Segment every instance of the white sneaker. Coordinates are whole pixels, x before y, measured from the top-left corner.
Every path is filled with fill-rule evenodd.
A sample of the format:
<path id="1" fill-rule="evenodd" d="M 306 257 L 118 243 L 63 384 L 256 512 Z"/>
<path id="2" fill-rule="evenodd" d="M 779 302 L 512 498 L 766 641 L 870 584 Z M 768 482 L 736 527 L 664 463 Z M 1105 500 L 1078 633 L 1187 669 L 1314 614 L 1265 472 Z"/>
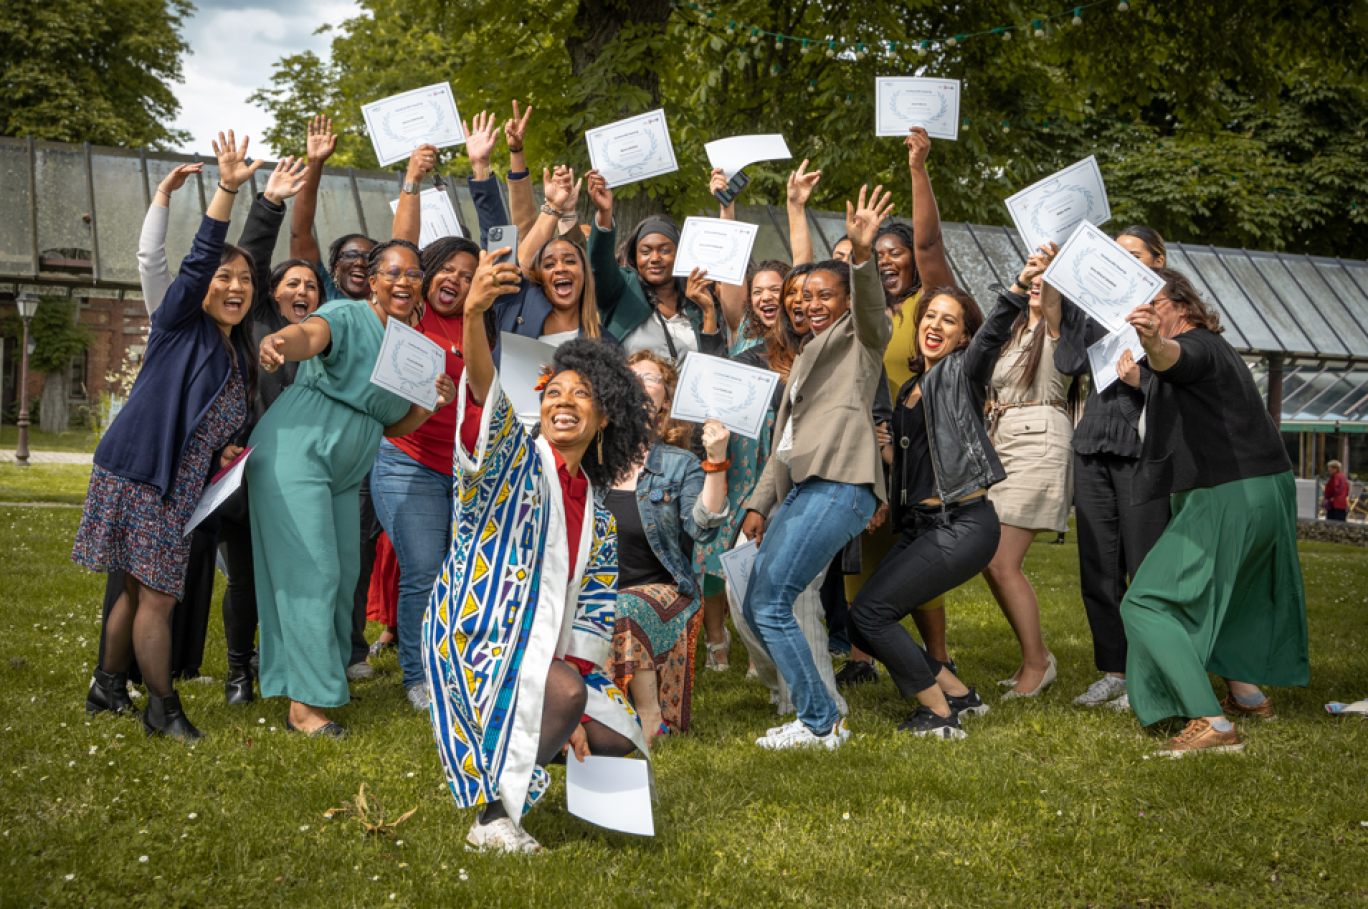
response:
<path id="1" fill-rule="evenodd" d="M 819 736 L 815 734 L 800 722 L 783 727 L 776 733 L 757 739 L 756 744 L 763 748 L 774 750 L 820 746 L 824 747 L 828 750 L 834 750 L 842 745 L 849 737 L 849 730 L 845 720 L 841 718 L 828 734 Z"/>
<path id="2" fill-rule="evenodd" d="M 467 835 L 467 842 L 477 851 L 500 851 L 506 853 L 536 854 L 543 851 L 543 847 L 532 837 L 509 818 L 504 817 L 487 824 L 481 824 L 477 818 Z"/>
<path id="3" fill-rule="evenodd" d="M 431 699 L 427 683 L 425 682 L 420 682 L 411 687 L 407 691 L 407 697 L 414 710 L 419 712 L 428 711 L 431 702 Z"/>
<path id="4" fill-rule="evenodd" d="M 802 725 L 801 720 L 795 719 L 780 726 L 772 727 L 767 730 L 766 737 L 771 737 L 792 729 Z"/>
<path id="5" fill-rule="evenodd" d="M 348 680 L 354 681 L 374 679 L 375 672 L 372 666 L 366 661 L 361 661 L 348 667 L 346 671 L 346 676 Z"/>
<path id="6" fill-rule="evenodd" d="M 1131 709 L 1128 696 L 1128 692 L 1111 701 L 1105 705 L 1118 712 L 1129 712 Z"/>
<path id="7" fill-rule="evenodd" d="M 1111 675 L 1106 675 L 1091 684 L 1087 690 L 1073 701 L 1074 706 L 1098 706 L 1126 694 L 1127 690 L 1125 680 Z"/>

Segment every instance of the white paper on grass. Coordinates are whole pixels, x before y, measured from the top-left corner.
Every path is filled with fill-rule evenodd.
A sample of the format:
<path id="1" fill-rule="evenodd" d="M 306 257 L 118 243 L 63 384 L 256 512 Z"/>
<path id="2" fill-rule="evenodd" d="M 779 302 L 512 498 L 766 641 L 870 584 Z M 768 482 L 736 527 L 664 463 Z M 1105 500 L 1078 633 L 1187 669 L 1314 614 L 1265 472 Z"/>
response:
<path id="1" fill-rule="evenodd" d="M 958 140 L 961 82 L 955 79 L 911 77 L 876 78 L 876 135 L 906 137 L 911 127 L 922 127 L 933 139 Z"/>
<path id="2" fill-rule="evenodd" d="M 200 500 L 183 529 L 183 537 L 188 535 L 206 518 L 240 487 L 244 477 L 246 460 L 252 449 L 248 447 L 229 466 L 217 474 L 203 493 Z"/>
<path id="3" fill-rule="evenodd" d="M 743 537 L 744 542 L 739 543 L 736 547 L 721 554 L 719 558 L 726 582 L 733 590 L 736 603 L 743 605 L 758 550 L 757 543 Z"/>
<path id="4" fill-rule="evenodd" d="M 1032 252 L 1045 243 L 1064 244 L 1083 220 L 1098 227 L 1110 220 L 1111 213 L 1105 188 L 1095 156 L 1089 157 L 1009 197 L 1005 203 L 1028 250 Z"/>
<path id="5" fill-rule="evenodd" d="M 571 753 L 566 760 L 567 807 L 570 813 L 600 827 L 637 835 L 654 836 L 654 827 L 649 762 L 637 759 L 588 756 L 581 762 Z"/>
<path id="6" fill-rule="evenodd" d="M 650 112 L 587 131 L 585 135 L 592 167 L 598 170 L 611 188 L 679 170 L 663 109 Z"/>
<path id="7" fill-rule="evenodd" d="M 673 275 L 687 278 L 694 268 L 706 269 L 706 279 L 744 287 L 746 273 L 755 239 L 758 233 L 758 225 L 716 218 L 688 217 L 684 224 L 677 249 Z"/>
<path id="8" fill-rule="evenodd" d="M 1087 348 L 1094 387 L 1099 394 L 1120 379 L 1117 366 L 1122 353 L 1128 348 L 1132 353 L 1134 360 L 1138 363 L 1145 357 L 1145 352 L 1138 335 L 1132 325 L 1128 325 L 1105 336 Z"/>
<path id="9" fill-rule="evenodd" d="M 433 187 L 423 191 L 420 196 L 421 224 L 419 247 L 424 248 L 436 240 L 448 237 L 463 237 L 462 231 L 449 195 L 445 190 Z M 401 200 L 390 201 L 391 212 L 396 213 Z"/>
<path id="10" fill-rule="evenodd" d="M 438 402 L 437 379 L 445 370 L 446 351 L 426 336 L 395 318 L 388 318 L 386 322 L 386 331 L 370 379 L 371 383 L 388 390 L 428 410 L 433 410 Z"/>
<path id="11" fill-rule="evenodd" d="M 556 347 L 541 341 L 503 331 L 501 335 L 500 376 L 501 386 L 508 397 L 516 415 L 524 425 L 530 427 L 539 423 L 540 415 L 541 393 L 536 390 L 536 384 L 540 377 L 552 363 Z"/>
<path id="12" fill-rule="evenodd" d="M 671 410 L 671 417 L 689 422 L 701 423 L 711 419 L 717 420 L 732 432 L 754 439 L 763 431 L 769 406 L 778 378 L 778 373 L 745 365 L 712 355 L 694 353 L 684 359 Z"/>
<path id="13" fill-rule="evenodd" d="M 362 114 L 379 163 L 384 166 L 409 158 L 418 145 L 429 144 L 441 148 L 463 144 L 466 140 L 450 86 L 444 82 L 405 92 L 362 106 Z"/>
<path id="14" fill-rule="evenodd" d="M 768 160 L 788 159 L 792 157 L 783 135 L 779 134 L 739 136 L 715 141 L 705 144 L 705 151 L 712 168 L 721 168 L 725 177 L 729 180 L 739 171 L 752 163 Z"/>
<path id="15" fill-rule="evenodd" d="M 1155 273 L 1095 226 L 1085 220 L 1080 222 L 1044 273 L 1043 280 L 1110 331 L 1118 331 L 1126 325 L 1125 317 L 1137 307 L 1151 301 L 1163 287 L 1163 282 Z"/>

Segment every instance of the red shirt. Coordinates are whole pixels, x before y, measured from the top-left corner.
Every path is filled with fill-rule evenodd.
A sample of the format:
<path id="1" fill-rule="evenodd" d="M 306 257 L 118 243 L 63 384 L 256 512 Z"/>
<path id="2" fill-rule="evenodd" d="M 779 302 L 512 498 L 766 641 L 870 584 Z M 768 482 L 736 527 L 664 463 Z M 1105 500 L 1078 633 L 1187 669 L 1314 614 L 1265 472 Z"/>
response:
<path id="1" fill-rule="evenodd" d="M 569 569 L 572 579 L 578 560 L 579 546 L 586 512 L 588 481 L 581 469 L 576 477 L 571 477 L 567 467 L 560 454 L 553 448 L 558 478 L 561 488 L 565 514 L 569 553 Z M 587 661 L 578 658 L 567 656 L 565 660 L 578 668 L 582 676 L 592 671 L 593 665 Z M 587 714 L 581 721 L 587 721 Z"/>
<path id="2" fill-rule="evenodd" d="M 448 406 L 441 409 L 408 435 L 390 440 L 413 459 L 433 470 L 448 476 L 452 475 L 455 438 L 458 415 L 456 406 Z M 463 317 L 446 318 L 438 314 L 429 305 L 417 329 L 439 345 L 446 353 L 446 372 L 459 386 L 464 368 L 464 360 L 459 352 L 463 338 Z M 469 400 L 465 413 L 461 417 L 462 436 L 468 450 L 472 449 L 478 436 L 482 407 L 470 405 Z"/>
<path id="3" fill-rule="evenodd" d="M 1323 499 L 1329 503 L 1328 507 L 1338 509 L 1347 509 L 1348 501 L 1349 483 L 1341 471 L 1331 474 L 1324 486 Z"/>

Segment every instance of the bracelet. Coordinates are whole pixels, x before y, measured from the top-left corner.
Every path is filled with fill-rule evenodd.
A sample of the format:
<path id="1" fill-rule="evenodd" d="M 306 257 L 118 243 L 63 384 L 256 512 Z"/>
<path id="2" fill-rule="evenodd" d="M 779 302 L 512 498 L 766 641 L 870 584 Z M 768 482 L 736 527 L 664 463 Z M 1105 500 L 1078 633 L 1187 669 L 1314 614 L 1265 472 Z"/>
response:
<path id="1" fill-rule="evenodd" d="M 730 458 L 720 462 L 708 460 L 703 461 L 701 466 L 704 472 L 711 473 L 723 472 L 729 469 L 732 464 L 732 459 Z"/>
<path id="2" fill-rule="evenodd" d="M 508 149 L 511 154 L 515 154 L 524 152 L 522 146 L 515 148 L 510 145 Z"/>
<path id="3" fill-rule="evenodd" d="M 234 195 L 238 194 L 238 190 L 229 189 L 223 185 L 220 180 L 217 185 L 219 189 L 223 190 L 223 191 Z"/>
<path id="4" fill-rule="evenodd" d="M 169 199 L 171 198 L 171 193 L 159 187 L 158 186 L 157 192 L 163 194 Z"/>
<path id="5" fill-rule="evenodd" d="M 553 216 L 559 219 L 563 217 L 564 213 L 554 208 L 548 203 L 544 203 L 540 209 L 541 213 Z"/>

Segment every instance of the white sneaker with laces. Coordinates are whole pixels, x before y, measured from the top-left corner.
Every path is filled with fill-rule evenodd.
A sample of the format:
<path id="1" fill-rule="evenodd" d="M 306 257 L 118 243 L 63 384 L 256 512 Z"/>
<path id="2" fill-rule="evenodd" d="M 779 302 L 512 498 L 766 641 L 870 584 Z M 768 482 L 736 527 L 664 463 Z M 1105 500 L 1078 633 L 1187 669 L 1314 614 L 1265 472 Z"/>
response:
<path id="1" fill-rule="evenodd" d="M 769 728 L 766 733 L 767 737 L 776 735 L 787 730 L 791 730 L 796 727 L 802 726 L 801 720 L 795 719 L 780 726 Z"/>
<path id="2" fill-rule="evenodd" d="M 1090 685 L 1087 690 L 1073 701 L 1074 706 L 1098 706 L 1126 694 L 1127 689 L 1125 680 L 1108 674 L 1099 679 Z"/>
<path id="3" fill-rule="evenodd" d="M 1131 709 L 1127 693 L 1122 695 L 1114 700 L 1108 702 L 1106 706 L 1118 712 L 1129 712 Z"/>
<path id="4" fill-rule="evenodd" d="M 828 734 L 820 736 L 814 733 L 800 722 L 780 727 L 779 731 L 756 740 L 756 744 L 763 748 L 774 750 L 820 746 L 832 751 L 842 745 L 849 737 L 849 730 L 845 720 L 841 718 Z"/>
<path id="5" fill-rule="evenodd" d="M 506 817 L 482 825 L 477 818 L 467 836 L 467 842 L 477 851 L 498 851 L 509 853 L 535 854 L 543 851 L 543 847 L 532 837 L 510 819 Z"/>
<path id="6" fill-rule="evenodd" d="M 346 671 L 346 676 L 348 680 L 354 681 L 374 679 L 375 672 L 372 666 L 366 661 L 361 661 L 348 667 Z"/>
<path id="7" fill-rule="evenodd" d="M 421 682 L 416 684 L 407 690 L 407 698 L 414 710 L 419 712 L 428 711 L 431 701 L 430 693 L 426 682 Z"/>

